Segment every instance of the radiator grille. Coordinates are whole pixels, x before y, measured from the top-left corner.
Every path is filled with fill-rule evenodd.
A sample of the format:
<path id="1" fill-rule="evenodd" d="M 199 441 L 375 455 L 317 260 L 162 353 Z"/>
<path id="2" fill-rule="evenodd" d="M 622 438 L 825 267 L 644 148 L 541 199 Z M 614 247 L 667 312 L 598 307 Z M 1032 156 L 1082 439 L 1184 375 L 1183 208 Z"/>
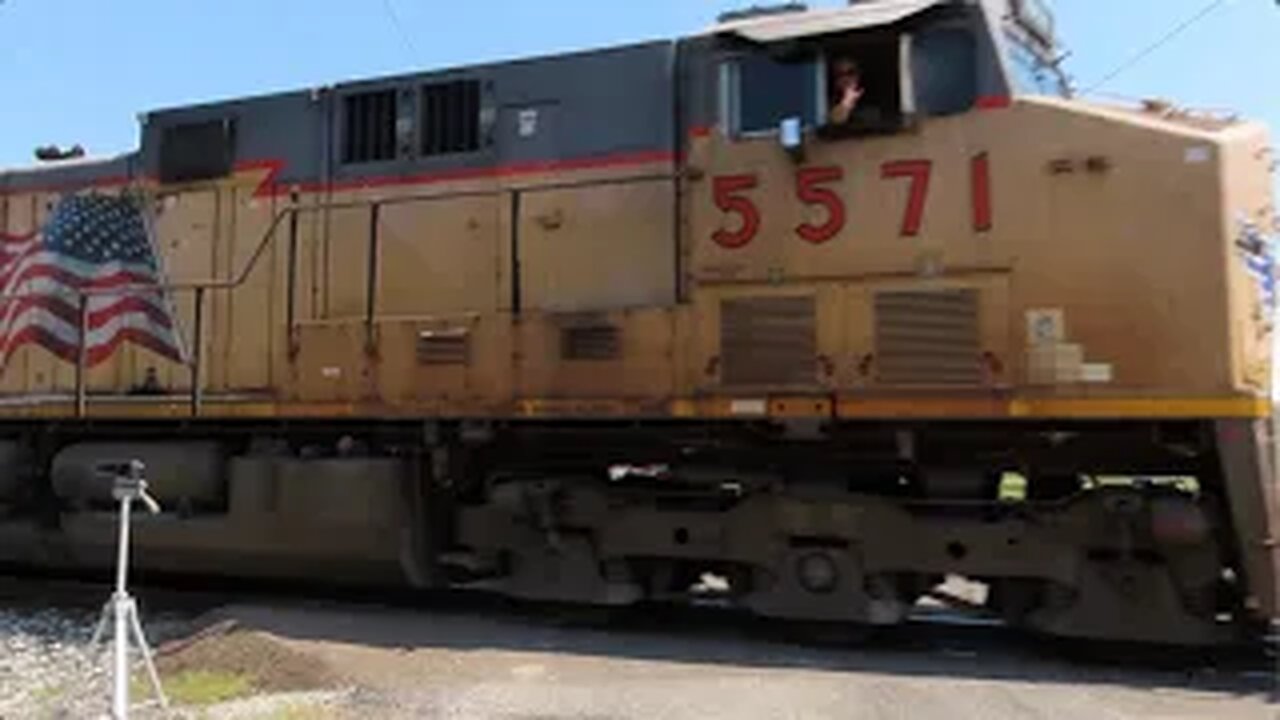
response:
<path id="1" fill-rule="evenodd" d="M 342 162 L 351 164 L 393 160 L 396 156 L 397 94 L 395 90 L 379 90 L 348 95 L 344 99 L 344 106 L 342 137 Z"/>
<path id="2" fill-rule="evenodd" d="M 589 325 L 563 328 L 561 336 L 561 357 L 566 360 L 604 361 L 618 358 L 620 354 L 619 328 L 611 325 Z"/>
<path id="3" fill-rule="evenodd" d="M 721 304 L 721 379 L 725 385 L 796 385 L 813 384 L 816 380 L 815 298 L 790 296 L 725 299 Z"/>
<path id="4" fill-rule="evenodd" d="M 890 385 L 978 385 L 982 380 L 978 311 L 978 291 L 971 289 L 879 292 L 875 299 L 875 330 L 877 382 Z"/>
<path id="5" fill-rule="evenodd" d="M 467 365 L 470 360 L 470 334 L 464 330 L 446 330 L 442 331 L 424 331 L 419 334 L 417 346 L 417 356 L 419 364 L 432 366 L 451 365 Z"/>

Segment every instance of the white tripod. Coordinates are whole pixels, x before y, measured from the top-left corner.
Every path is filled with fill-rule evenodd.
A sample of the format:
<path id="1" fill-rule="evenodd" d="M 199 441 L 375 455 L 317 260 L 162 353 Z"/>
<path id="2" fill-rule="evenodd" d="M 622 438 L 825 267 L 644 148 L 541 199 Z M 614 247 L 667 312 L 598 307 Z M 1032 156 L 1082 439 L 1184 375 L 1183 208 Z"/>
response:
<path id="1" fill-rule="evenodd" d="M 146 492 L 147 484 L 144 478 L 144 465 L 139 461 L 134 460 L 123 463 L 102 463 L 97 469 L 100 476 L 109 475 L 113 483 L 113 498 L 119 502 L 119 523 L 115 591 L 103 608 L 101 618 L 91 640 L 91 647 L 96 649 L 105 635 L 109 623 L 113 624 L 113 669 L 112 720 L 127 720 L 130 708 L 129 689 L 129 654 L 131 636 L 140 651 L 155 695 L 161 707 L 167 709 L 168 704 L 152 659 L 152 654 L 139 621 L 136 603 L 127 590 L 127 584 L 132 503 L 140 500 L 153 515 L 159 513 L 160 507 Z"/>

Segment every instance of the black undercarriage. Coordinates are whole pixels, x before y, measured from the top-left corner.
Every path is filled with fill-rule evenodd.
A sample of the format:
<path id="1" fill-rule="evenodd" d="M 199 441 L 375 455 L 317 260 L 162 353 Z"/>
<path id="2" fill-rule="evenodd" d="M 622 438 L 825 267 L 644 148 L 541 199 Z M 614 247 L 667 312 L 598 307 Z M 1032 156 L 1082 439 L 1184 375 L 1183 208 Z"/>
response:
<path id="1" fill-rule="evenodd" d="M 142 565 L 212 568 L 225 577 L 322 576 L 353 583 L 390 579 L 421 587 L 472 587 L 523 598 L 612 606 L 650 600 L 716 601 L 772 617 L 869 625 L 899 624 L 923 597 L 938 597 L 1046 634 L 1196 644 L 1220 642 L 1251 632 L 1258 618 L 1233 523 L 1230 492 L 1213 422 L 814 422 L 524 421 L 75 423 L 12 425 L 11 483 L 0 487 L 0 532 L 9 532 L 0 561 L 89 567 L 104 561 L 106 494 L 60 480 L 78 466 L 66 458 L 94 452 L 155 453 L 153 484 L 166 507 L 168 524 L 138 530 Z M 959 575 L 983 590 L 976 598 L 949 597 L 942 584 Z M 206 456 L 217 468 L 187 466 Z"/>

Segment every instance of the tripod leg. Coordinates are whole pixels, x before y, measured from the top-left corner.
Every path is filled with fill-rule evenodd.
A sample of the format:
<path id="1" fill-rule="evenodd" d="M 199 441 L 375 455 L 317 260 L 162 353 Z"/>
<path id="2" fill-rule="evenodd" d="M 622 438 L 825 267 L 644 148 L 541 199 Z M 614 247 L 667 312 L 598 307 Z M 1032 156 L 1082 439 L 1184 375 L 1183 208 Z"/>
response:
<path id="1" fill-rule="evenodd" d="M 110 624 L 113 611 L 114 601 L 114 597 L 104 605 L 97 625 L 90 641 L 90 650 L 96 650 L 105 636 L 107 628 Z"/>
<path id="2" fill-rule="evenodd" d="M 130 626 L 143 659 L 145 668 L 155 695 L 162 708 L 169 709 L 167 698 L 163 690 L 153 659 L 153 654 L 143 632 L 135 605 L 131 607 L 130 620 Z"/>

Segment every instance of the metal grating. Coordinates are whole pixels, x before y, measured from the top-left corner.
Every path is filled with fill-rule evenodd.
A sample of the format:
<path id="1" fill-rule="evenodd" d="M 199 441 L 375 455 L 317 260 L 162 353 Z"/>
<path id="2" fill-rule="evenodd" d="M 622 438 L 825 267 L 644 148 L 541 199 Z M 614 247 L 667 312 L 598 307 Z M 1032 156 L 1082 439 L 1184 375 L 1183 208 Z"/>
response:
<path id="1" fill-rule="evenodd" d="M 419 364 L 432 366 L 453 365 L 467 365 L 470 360 L 470 334 L 464 330 L 447 330 L 443 331 L 424 331 L 419 333 L 417 345 L 417 357 Z"/>
<path id="2" fill-rule="evenodd" d="M 593 325 L 562 328 L 561 333 L 561 357 L 566 360 L 606 361 L 618 358 L 620 354 L 620 334 L 617 327 L 610 325 Z"/>
<path id="3" fill-rule="evenodd" d="M 352 164 L 393 160 L 396 156 L 397 94 L 395 90 L 379 90 L 348 95 L 344 99 L 342 150 L 342 162 Z"/>
<path id="4" fill-rule="evenodd" d="M 179 124 L 164 128 L 161 135 L 159 159 L 159 178 L 162 183 L 191 182 L 221 178 L 230 174 L 235 160 L 235 144 L 236 130 L 234 119 L 225 118 L 201 122 Z"/>
<path id="5" fill-rule="evenodd" d="M 875 331 L 877 382 L 890 385 L 978 385 L 983 381 L 979 331 L 978 291 L 973 289 L 948 289 L 950 290 L 888 291 L 877 293 L 875 299 Z"/>
<path id="6" fill-rule="evenodd" d="M 421 121 L 421 151 L 423 155 L 432 156 L 477 151 L 481 145 L 480 131 L 481 89 L 479 80 L 457 80 L 426 85 L 422 87 Z"/>
<path id="7" fill-rule="evenodd" d="M 816 358 L 815 299 L 810 296 L 785 296 L 725 299 L 721 302 L 720 315 L 721 381 L 727 385 L 807 385 L 816 382 Z"/>

